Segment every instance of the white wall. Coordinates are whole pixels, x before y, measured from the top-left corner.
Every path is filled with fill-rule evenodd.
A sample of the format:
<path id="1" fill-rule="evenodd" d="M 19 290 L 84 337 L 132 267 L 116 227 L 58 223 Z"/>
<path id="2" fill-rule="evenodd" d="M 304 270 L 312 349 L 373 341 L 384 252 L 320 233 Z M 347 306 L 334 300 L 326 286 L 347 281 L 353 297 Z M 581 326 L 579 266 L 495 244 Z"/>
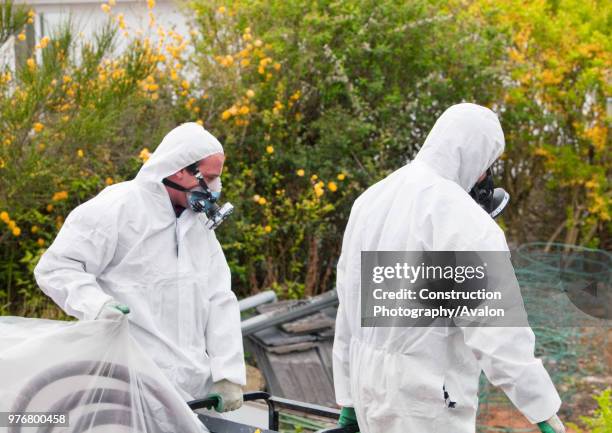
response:
<path id="1" fill-rule="evenodd" d="M 84 38 L 88 39 L 108 21 L 109 15 L 102 11 L 100 1 L 81 0 L 71 1 L 49 0 L 31 0 L 26 2 L 22 0 L 16 0 L 16 3 L 25 3 L 35 11 L 36 15 L 35 22 L 36 42 L 42 37 L 51 35 L 53 30 L 70 18 L 77 33 L 82 32 Z M 140 0 L 117 0 L 111 11 L 113 16 L 123 13 L 126 25 L 131 35 L 140 30 L 146 35 L 150 35 L 153 41 L 157 39 L 157 29 L 149 27 L 149 12 L 146 1 Z M 173 29 L 187 38 L 189 30 L 186 15 L 181 11 L 181 7 L 178 2 L 166 0 L 158 0 L 153 10 L 157 23 L 167 30 Z M 119 32 L 117 40 L 117 47 L 119 52 L 126 42 Z"/>

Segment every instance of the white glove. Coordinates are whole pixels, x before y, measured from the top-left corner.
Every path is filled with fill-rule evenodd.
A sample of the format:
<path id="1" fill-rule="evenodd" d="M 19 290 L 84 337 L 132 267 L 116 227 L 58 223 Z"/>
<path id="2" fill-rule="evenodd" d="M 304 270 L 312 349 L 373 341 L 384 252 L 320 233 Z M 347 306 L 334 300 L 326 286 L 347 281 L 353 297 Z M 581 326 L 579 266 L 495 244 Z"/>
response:
<path id="1" fill-rule="evenodd" d="M 547 420 L 545 423 L 546 424 L 555 432 L 553 433 L 565 433 L 566 431 L 562 423 L 557 415 L 554 415 L 554 416 Z M 540 426 L 540 430 L 544 432 L 548 433 L 547 431 Z M 540 423 L 540 424 L 544 424 L 544 423 Z"/>
<path id="2" fill-rule="evenodd" d="M 95 320 L 121 320 L 122 317 L 130 312 L 129 307 L 114 300 L 110 300 L 104 304 L 95 318 Z"/>
<path id="3" fill-rule="evenodd" d="M 233 411 L 241 407 L 243 402 L 243 396 L 242 387 L 231 382 L 225 379 L 214 383 L 209 395 L 220 397 L 221 401 L 219 405 L 215 409 L 219 412 Z"/>

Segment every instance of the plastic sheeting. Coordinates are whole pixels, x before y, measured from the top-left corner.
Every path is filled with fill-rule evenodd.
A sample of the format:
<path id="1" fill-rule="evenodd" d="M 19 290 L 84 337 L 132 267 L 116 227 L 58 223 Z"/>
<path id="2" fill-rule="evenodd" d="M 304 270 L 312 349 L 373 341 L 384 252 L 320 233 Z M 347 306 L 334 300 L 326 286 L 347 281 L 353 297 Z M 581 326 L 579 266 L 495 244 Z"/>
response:
<path id="1" fill-rule="evenodd" d="M 68 414 L 69 425 L 62 427 L 50 425 L 39 427 L 14 426 L 0 427 L 1 433 L 35 432 L 90 432 L 195 433 L 208 432 L 161 371 L 130 336 L 128 319 L 124 318 L 119 321 L 106 320 L 69 322 L 13 317 L 0 317 L 0 412 L 63 412 Z"/>

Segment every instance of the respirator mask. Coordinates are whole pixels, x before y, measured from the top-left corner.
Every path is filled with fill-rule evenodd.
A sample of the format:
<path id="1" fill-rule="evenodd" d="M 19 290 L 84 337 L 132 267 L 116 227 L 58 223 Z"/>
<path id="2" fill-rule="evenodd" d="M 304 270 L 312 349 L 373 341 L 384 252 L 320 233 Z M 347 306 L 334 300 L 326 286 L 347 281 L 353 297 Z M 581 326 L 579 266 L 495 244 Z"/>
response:
<path id="1" fill-rule="evenodd" d="M 469 193 L 472 198 L 493 218 L 498 217 L 509 203 L 510 195 L 502 188 L 494 188 L 493 177 L 491 169 L 487 169 L 485 178 L 474 186 Z"/>
<path id="2" fill-rule="evenodd" d="M 187 197 L 187 203 L 192 211 L 203 214 L 208 218 L 204 224 L 206 228 L 213 230 L 219 226 L 233 212 L 234 208 L 232 204 L 228 202 L 220 206 L 218 202 L 220 198 L 222 185 L 219 176 L 209 184 L 205 182 L 203 175 L 198 171 L 197 164 L 193 164 L 186 169 L 195 176 L 199 183 L 198 187 L 191 189 L 187 189 L 167 179 L 163 179 L 163 183 L 169 187 L 185 192 Z"/>

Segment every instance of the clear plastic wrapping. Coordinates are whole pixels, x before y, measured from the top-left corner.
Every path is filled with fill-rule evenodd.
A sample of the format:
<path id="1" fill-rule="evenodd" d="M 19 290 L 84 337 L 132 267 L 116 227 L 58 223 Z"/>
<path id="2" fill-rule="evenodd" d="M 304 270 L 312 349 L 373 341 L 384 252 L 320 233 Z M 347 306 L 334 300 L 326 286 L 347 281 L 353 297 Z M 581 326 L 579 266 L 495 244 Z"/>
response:
<path id="1" fill-rule="evenodd" d="M 13 317 L 0 317 L 0 413 L 4 413 L 0 425 L 0 433 L 37 432 L 90 432 L 195 433 L 208 432 L 161 371 L 131 337 L 127 317 L 118 321 L 106 320 L 69 322 Z M 9 425 L 8 415 L 25 413 L 67 414 L 68 426 L 62 426 L 52 420 L 47 425 L 32 427 L 28 422 L 50 420 L 39 417 L 16 421 L 12 415 L 12 425 Z"/>

